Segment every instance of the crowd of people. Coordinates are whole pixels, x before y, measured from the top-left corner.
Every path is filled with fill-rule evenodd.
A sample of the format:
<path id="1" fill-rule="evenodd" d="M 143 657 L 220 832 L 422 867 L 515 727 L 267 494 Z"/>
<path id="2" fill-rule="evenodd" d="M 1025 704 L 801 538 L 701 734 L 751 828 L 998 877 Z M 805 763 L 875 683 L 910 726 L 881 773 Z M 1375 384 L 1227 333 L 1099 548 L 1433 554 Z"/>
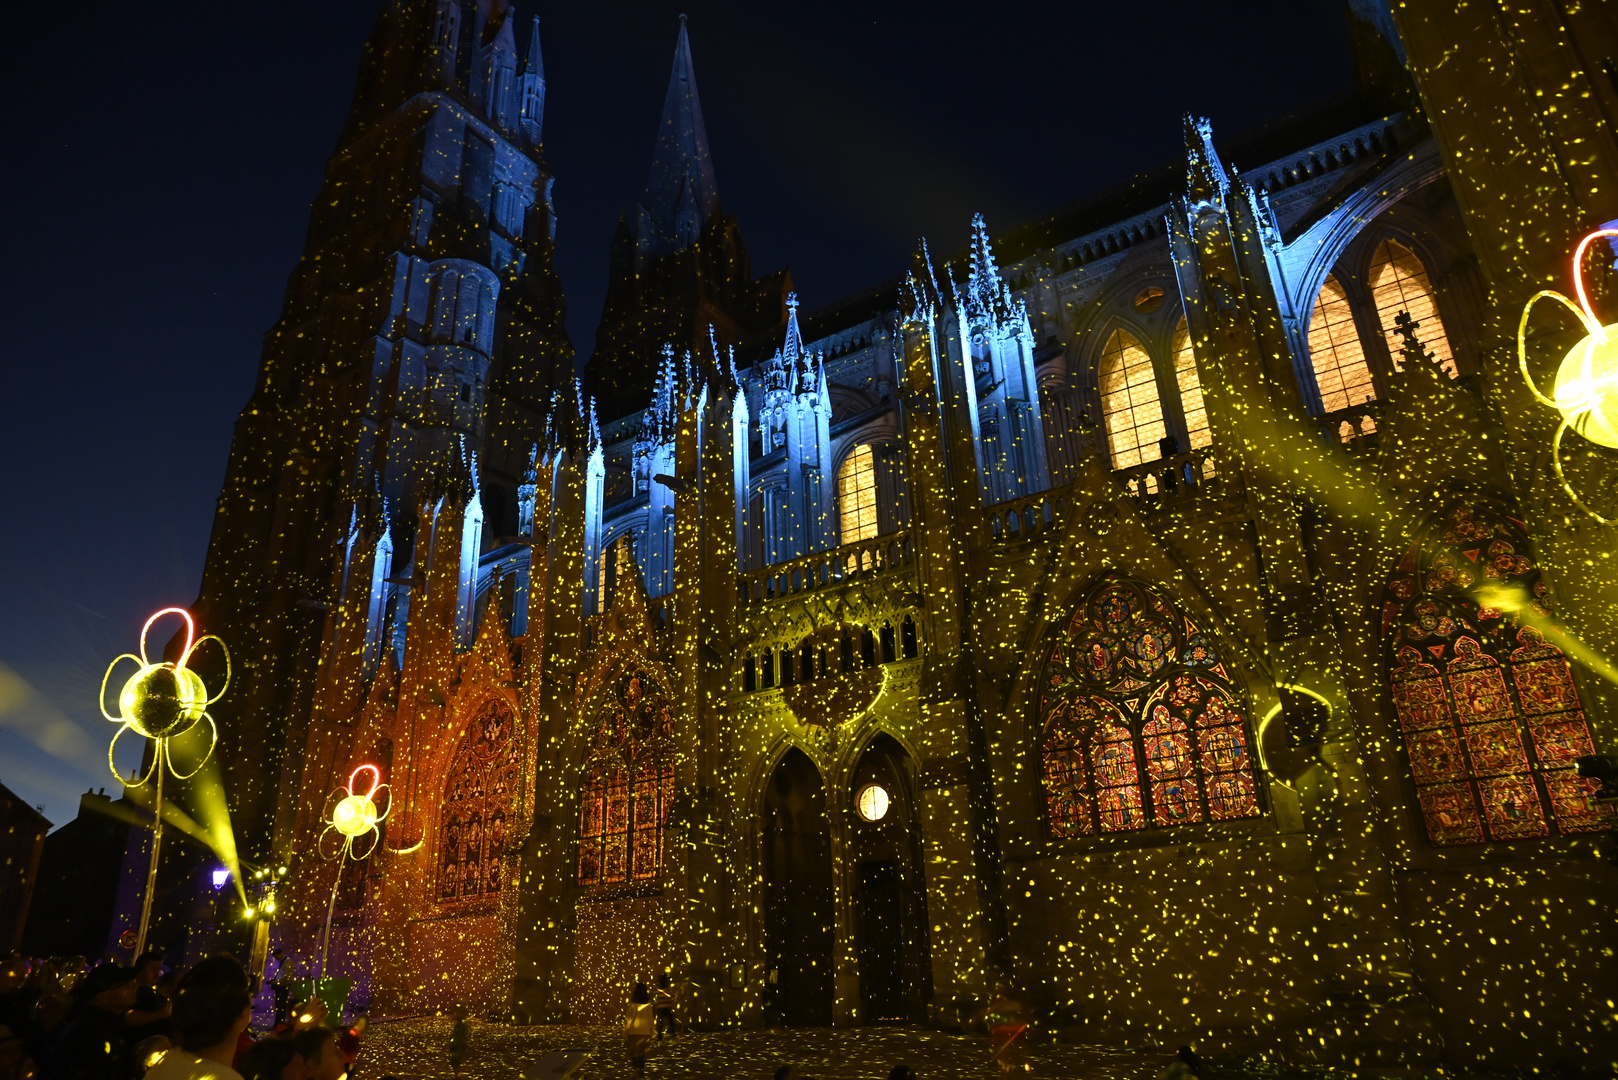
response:
<path id="1" fill-rule="evenodd" d="M 316 996 L 290 1007 L 285 986 L 278 982 L 274 1026 L 264 1033 L 251 1031 L 255 982 L 233 956 L 212 956 L 183 971 L 167 967 L 163 954 L 152 950 L 137 957 L 133 966 L 110 961 L 91 966 L 82 957 L 29 960 L 13 953 L 0 964 L 0 1080 L 342 1080 L 356 1058 L 364 1021 L 343 1029 L 327 1026 L 327 1006 Z"/>

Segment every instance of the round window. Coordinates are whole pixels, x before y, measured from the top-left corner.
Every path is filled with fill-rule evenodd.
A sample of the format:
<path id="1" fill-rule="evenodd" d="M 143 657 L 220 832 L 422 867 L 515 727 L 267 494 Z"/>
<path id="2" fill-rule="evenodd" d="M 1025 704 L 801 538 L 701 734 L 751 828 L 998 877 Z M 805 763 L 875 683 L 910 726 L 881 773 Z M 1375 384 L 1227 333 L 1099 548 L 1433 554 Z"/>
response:
<path id="1" fill-rule="evenodd" d="M 881 820 L 887 812 L 890 802 L 889 795 L 883 787 L 873 783 L 861 788 L 856 796 L 856 808 L 860 816 L 867 822 L 875 822 Z"/>

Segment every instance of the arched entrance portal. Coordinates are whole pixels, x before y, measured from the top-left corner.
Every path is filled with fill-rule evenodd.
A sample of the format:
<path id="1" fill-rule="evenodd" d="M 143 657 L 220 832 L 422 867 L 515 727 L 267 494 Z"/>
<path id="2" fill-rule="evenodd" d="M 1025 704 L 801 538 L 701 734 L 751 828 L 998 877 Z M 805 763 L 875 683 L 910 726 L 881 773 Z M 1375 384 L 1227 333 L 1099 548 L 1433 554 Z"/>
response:
<path id="1" fill-rule="evenodd" d="M 772 774 L 766 793 L 763 836 L 766 892 L 765 941 L 769 967 L 776 972 L 774 1009 L 788 1025 L 829 1025 L 833 1018 L 833 968 L 834 918 L 831 856 L 824 789 L 817 768 L 803 752 L 795 748 L 785 755 Z"/>
<path id="2" fill-rule="evenodd" d="M 864 750 L 852 776 L 852 887 L 860 979 L 860 1020 L 865 1023 L 892 1021 L 925 1021 L 931 983 L 922 856 L 916 806 L 916 778 L 912 759 L 893 738 L 879 734 Z"/>

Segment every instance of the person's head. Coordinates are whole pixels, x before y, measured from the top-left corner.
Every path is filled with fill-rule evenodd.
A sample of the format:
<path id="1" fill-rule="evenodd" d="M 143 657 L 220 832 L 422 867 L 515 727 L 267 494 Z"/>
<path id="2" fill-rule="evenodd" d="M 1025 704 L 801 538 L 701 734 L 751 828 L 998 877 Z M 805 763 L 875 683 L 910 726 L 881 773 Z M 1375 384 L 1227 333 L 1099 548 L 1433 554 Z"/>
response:
<path id="1" fill-rule="evenodd" d="M 1176 1059 L 1188 1065 L 1193 1073 L 1200 1075 L 1202 1071 L 1202 1064 L 1197 1056 L 1189 1046 L 1183 1046 L 1177 1049 Z"/>
<path id="2" fill-rule="evenodd" d="M 650 995 L 647 986 L 643 983 L 638 982 L 634 984 L 631 996 L 631 1002 L 638 1004 L 650 1003 Z"/>
<path id="3" fill-rule="evenodd" d="M 800 1075 L 794 1065 L 786 1064 L 779 1067 L 774 1074 L 774 1080 L 799 1080 Z"/>
<path id="4" fill-rule="evenodd" d="M 117 1014 L 125 1013 L 135 1005 L 137 986 L 134 969 L 125 967 L 116 963 L 108 963 L 99 966 L 81 978 L 75 987 L 74 993 L 79 1000 L 104 1011 Z"/>
<path id="5" fill-rule="evenodd" d="M 294 1042 L 291 1038 L 279 1037 L 269 1037 L 256 1042 L 243 1053 L 234 1066 L 245 1080 L 304 1080 L 306 1071 L 304 1059 L 297 1053 Z"/>
<path id="6" fill-rule="evenodd" d="M 213 956 L 198 962 L 178 983 L 171 1020 L 180 1046 L 188 1052 L 197 1053 L 235 1040 L 251 1020 L 251 1001 L 246 973 L 240 962 L 229 956 Z"/>
<path id="7" fill-rule="evenodd" d="M 147 987 L 155 987 L 161 975 L 164 961 L 164 955 L 162 951 L 153 949 L 145 952 L 136 958 L 133 966 L 135 971 L 138 984 Z"/>
<path id="8" fill-rule="evenodd" d="M 890 1071 L 888 1080 L 915 1080 L 915 1074 L 907 1065 L 901 1064 L 896 1066 Z"/>
<path id="9" fill-rule="evenodd" d="M 463 1004 L 458 1004 L 454 1006 L 452 1014 L 454 1020 L 458 1022 L 465 1020 L 467 1016 L 467 1007 Z"/>
<path id="10" fill-rule="evenodd" d="M 29 969 L 27 962 L 17 954 L 13 953 L 0 962 L 0 993 L 12 991 L 24 985 L 28 977 Z"/>
<path id="11" fill-rule="evenodd" d="M 656 984 L 659 989 L 668 989 L 670 986 L 670 975 L 667 971 L 658 973 Z"/>
<path id="12" fill-rule="evenodd" d="M 337 1045 L 333 1029 L 326 1027 L 314 1027 L 296 1033 L 292 1038 L 294 1048 L 305 1064 L 305 1080 L 340 1080 L 346 1070 L 346 1065 Z"/>
<path id="13" fill-rule="evenodd" d="M 284 953 L 280 948 L 276 948 L 271 951 L 272 956 L 277 959 L 284 959 Z"/>

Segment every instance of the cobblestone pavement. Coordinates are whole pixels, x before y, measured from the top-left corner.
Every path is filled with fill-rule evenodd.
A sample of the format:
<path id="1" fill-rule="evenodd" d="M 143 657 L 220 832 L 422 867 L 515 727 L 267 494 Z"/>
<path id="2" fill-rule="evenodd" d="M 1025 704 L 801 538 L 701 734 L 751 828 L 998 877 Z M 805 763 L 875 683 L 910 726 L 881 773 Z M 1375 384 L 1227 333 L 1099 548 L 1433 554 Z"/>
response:
<path id="1" fill-rule="evenodd" d="M 729 1031 L 686 1034 L 656 1043 L 648 1060 L 647 1080 L 678 1077 L 768 1080 L 782 1063 L 795 1063 L 806 1080 L 885 1080 L 894 1064 L 908 1064 L 921 1080 L 974 1080 L 996 1076 L 985 1039 L 914 1028 L 815 1029 L 783 1031 Z M 634 1075 L 617 1028 L 574 1026 L 519 1026 L 472 1023 L 469 1053 L 460 1075 L 467 1080 L 513 1080 L 548 1051 L 590 1047 L 594 1051 L 574 1075 L 577 1080 L 620 1080 Z M 387 1074 L 410 1080 L 452 1076 L 447 1056 L 452 1024 L 445 1018 L 375 1022 L 367 1033 L 358 1065 L 360 1080 L 375 1080 Z M 1033 1077 L 1059 1077 L 1077 1080 L 1150 1080 L 1168 1063 L 1169 1055 L 1095 1047 L 1050 1045 L 1031 1047 L 1028 1057 Z"/>

